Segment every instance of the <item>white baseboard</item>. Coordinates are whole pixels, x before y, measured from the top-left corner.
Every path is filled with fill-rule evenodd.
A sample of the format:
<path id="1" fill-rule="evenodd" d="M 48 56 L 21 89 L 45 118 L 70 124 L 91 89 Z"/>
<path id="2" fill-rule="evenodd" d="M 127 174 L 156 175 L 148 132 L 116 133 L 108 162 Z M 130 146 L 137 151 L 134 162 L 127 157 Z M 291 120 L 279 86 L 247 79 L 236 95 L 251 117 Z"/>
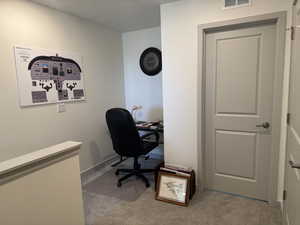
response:
<path id="1" fill-rule="evenodd" d="M 278 200 L 278 203 L 280 206 L 281 211 L 283 212 L 283 200 Z"/>
<path id="2" fill-rule="evenodd" d="M 111 165 L 117 161 L 119 160 L 119 155 L 113 155 L 113 156 L 104 161 L 97 164 L 85 170 L 81 171 L 81 178 L 82 186 L 84 186 L 90 182 L 94 180 L 98 177 L 102 175 L 106 172 L 112 169 Z"/>
<path id="3" fill-rule="evenodd" d="M 282 201 L 278 200 L 274 201 L 269 202 L 270 206 L 280 208 L 282 211 Z"/>
<path id="4" fill-rule="evenodd" d="M 289 225 L 290 224 L 288 218 L 288 217 L 284 212 L 284 201 L 282 200 L 278 200 L 278 201 L 280 204 L 280 206 L 282 214 L 283 221 L 283 225 Z"/>

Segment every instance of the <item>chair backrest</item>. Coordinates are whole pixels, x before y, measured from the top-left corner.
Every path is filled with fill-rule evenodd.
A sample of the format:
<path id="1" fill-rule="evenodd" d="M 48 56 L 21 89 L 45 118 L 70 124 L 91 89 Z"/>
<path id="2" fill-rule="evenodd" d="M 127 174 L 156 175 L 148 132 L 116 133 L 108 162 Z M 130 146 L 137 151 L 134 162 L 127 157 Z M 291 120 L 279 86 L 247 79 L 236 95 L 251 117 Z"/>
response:
<path id="1" fill-rule="evenodd" d="M 139 152 L 141 152 L 142 145 L 140 137 L 134 121 L 129 111 L 125 109 L 118 108 L 114 108 L 106 111 L 106 119 L 108 128 L 110 132 L 114 150 L 120 155 L 124 156 L 131 157 L 139 156 Z"/>

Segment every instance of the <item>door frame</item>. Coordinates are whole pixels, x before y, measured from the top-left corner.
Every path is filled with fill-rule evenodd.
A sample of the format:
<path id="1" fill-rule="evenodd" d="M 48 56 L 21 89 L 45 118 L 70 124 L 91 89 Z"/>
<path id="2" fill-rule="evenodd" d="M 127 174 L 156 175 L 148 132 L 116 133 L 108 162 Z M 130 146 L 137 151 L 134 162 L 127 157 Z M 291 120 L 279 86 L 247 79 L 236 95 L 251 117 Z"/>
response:
<path id="1" fill-rule="evenodd" d="M 284 172 L 284 181 L 283 185 L 284 195 L 287 195 L 287 172 L 288 165 L 289 167 L 288 160 L 289 156 L 287 146 L 288 148 L 288 136 L 289 128 L 290 124 L 288 124 L 286 128 L 286 132 L 287 137 L 285 145 L 285 153 Z M 294 45 L 293 41 L 292 39 L 290 56 L 291 58 L 289 71 L 290 73 L 289 79 L 288 94 L 288 107 L 287 109 L 289 114 L 290 108 L 290 95 L 291 83 L 292 69 L 294 61 Z M 286 199 L 283 199 L 282 201 L 283 221 L 283 225 L 289 225 L 289 222 L 287 216 L 287 212 Z M 294 21 L 295 17 L 295 13 L 296 7 L 298 3 L 298 0 L 294 0 L 292 6 L 292 22 L 291 26 L 294 27 L 295 27 Z"/>
<path id="2" fill-rule="evenodd" d="M 198 69 L 199 76 L 198 83 L 198 98 L 203 103 L 198 105 L 199 112 L 198 115 L 198 121 L 202 121 L 198 127 L 200 135 L 198 139 L 199 152 L 198 153 L 198 182 L 200 185 L 200 190 L 203 191 L 204 187 L 203 181 L 206 173 L 205 168 L 205 155 L 206 143 L 205 128 L 206 124 L 205 111 L 206 84 L 205 79 L 206 75 L 205 73 L 206 67 L 205 42 L 206 34 L 210 32 L 230 30 L 246 27 L 251 27 L 263 24 L 267 24 L 274 23 L 276 26 L 276 44 L 275 67 L 273 94 L 272 130 L 272 140 L 270 152 L 270 166 L 269 177 L 270 177 L 268 186 L 269 188 L 268 200 L 269 204 L 276 205 L 280 204 L 277 200 L 279 158 L 280 148 L 281 125 L 282 109 L 283 87 L 284 72 L 285 52 L 286 28 L 287 11 L 281 11 L 273 13 L 260 15 L 212 23 L 198 25 Z"/>

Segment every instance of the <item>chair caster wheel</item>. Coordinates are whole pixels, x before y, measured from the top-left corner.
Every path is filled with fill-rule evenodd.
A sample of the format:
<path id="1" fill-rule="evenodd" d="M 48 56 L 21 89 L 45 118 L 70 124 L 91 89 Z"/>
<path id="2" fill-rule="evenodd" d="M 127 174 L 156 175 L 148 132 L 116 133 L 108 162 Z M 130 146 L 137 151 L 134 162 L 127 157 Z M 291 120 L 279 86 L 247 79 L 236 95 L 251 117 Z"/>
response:
<path id="1" fill-rule="evenodd" d="M 117 170 L 115 173 L 116 177 L 117 176 L 119 175 L 119 171 Z"/>
<path id="2" fill-rule="evenodd" d="M 150 184 L 146 184 L 146 188 L 149 188 L 150 186 Z"/>
<path id="3" fill-rule="evenodd" d="M 121 187 L 122 185 L 121 181 L 120 183 L 119 181 L 117 184 L 117 187 Z"/>

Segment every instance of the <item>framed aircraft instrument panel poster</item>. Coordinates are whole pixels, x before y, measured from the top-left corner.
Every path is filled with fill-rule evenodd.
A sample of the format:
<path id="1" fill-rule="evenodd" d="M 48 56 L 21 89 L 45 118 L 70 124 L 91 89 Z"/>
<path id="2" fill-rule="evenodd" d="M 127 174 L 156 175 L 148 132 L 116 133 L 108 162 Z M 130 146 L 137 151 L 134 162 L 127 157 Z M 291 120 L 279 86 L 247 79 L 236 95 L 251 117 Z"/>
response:
<path id="1" fill-rule="evenodd" d="M 82 57 L 78 54 L 39 49 L 35 49 L 17 46 L 14 49 L 15 53 L 16 69 L 18 84 L 20 106 L 22 107 L 45 104 L 64 102 L 81 101 L 85 99 L 84 83 L 82 65 Z"/>

